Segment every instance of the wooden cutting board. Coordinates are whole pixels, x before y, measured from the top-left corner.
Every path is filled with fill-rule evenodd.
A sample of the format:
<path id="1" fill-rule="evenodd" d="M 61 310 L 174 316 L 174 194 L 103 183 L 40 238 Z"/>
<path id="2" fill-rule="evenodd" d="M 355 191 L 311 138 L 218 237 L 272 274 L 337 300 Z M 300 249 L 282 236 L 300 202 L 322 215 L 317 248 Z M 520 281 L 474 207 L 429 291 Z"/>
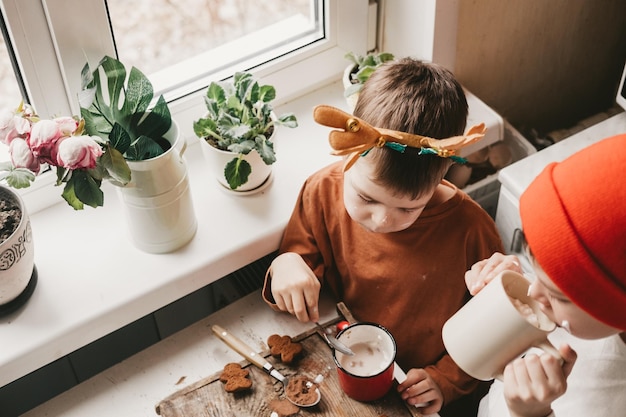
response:
<path id="1" fill-rule="evenodd" d="M 394 388 L 382 399 L 367 404 L 353 400 L 345 395 L 339 385 L 337 374 L 331 351 L 318 333 L 312 331 L 292 338 L 303 344 L 303 354 L 297 362 L 290 366 L 281 363 L 270 356 L 268 351 L 262 353 L 284 376 L 304 375 L 312 379 L 319 375 L 325 377 L 320 384 L 322 399 L 318 405 L 310 408 L 301 408 L 299 416 L 338 417 L 398 417 L 421 416 L 415 409 L 406 405 Z M 219 380 L 219 372 L 184 388 L 162 400 L 156 407 L 156 413 L 163 417 L 270 417 L 272 410 L 270 403 L 275 400 L 284 398 L 282 384 L 245 360 L 240 365 L 250 371 L 250 377 L 253 382 L 252 388 L 249 392 L 231 394 L 225 391 L 223 385 Z"/>

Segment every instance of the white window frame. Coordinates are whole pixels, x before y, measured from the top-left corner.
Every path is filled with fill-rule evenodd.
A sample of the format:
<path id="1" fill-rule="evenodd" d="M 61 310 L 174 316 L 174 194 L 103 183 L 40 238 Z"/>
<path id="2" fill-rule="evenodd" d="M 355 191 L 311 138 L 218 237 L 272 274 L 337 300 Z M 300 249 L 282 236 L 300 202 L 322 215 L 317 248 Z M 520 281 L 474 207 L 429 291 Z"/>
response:
<path id="1" fill-rule="evenodd" d="M 0 6 L 8 28 L 11 42 L 16 50 L 18 66 L 23 76 L 31 103 L 42 117 L 72 114 L 79 114 L 76 94 L 80 88 L 80 72 L 86 61 L 97 63 L 103 55 L 116 56 L 113 40 L 103 0 L 0 0 Z M 368 16 L 371 0 L 323 0 L 327 18 L 325 22 L 325 39 L 261 65 L 256 66 L 250 70 L 265 83 L 274 85 L 278 91 L 277 106 L 285 103 L 339 78 L 347 63 L 343 55 L 350 51 L 364 54 L 368 48 Z M 192 123 L 204 113 L 203 90 L 170 102 L 170 108 L 185 138 L 193 138 Z M 22 192 L 30 211 L 34 212 L 59 201 L 60 189 L 50 186 L 55 181 L 54 174 L 40 176 L 34 185 Z M 240 63 L 238 67 L 215 74 L 215 78 L 225 78 L 237 70 L 245 69 L 245 63 Z"/>

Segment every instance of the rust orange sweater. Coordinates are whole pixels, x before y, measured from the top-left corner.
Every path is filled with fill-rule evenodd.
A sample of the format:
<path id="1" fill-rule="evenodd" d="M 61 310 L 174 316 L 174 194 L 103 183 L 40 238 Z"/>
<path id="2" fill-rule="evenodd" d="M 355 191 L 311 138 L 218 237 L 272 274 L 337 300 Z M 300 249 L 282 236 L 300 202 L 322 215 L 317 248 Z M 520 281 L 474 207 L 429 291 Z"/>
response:
<path id="1" fill-rule="evenodd" d="M 325 287 L 331 291 L 338 301 L 343 301 L 358 320 L 377 322 L 389 329 L 398 343 L 397 362 L 406 371 L 412 368 L 425 368 L 441 388 L 445 404 L 472 391 L 478 383 L 460 370 L 446 353 L 442 341 L 441 332 L 444 322 L 469 299 L 463 275 L 475 262 L 487 258 L 495 251 L 504 251 L 494 222 L 480 206 L 458 189 L 453 197 L 441 205 L 427 208 L 413 225 L 403 231 L 385 234 L 369 232 L 351 219 L 344 207 L 342 161 L 321 169 L 309 178 L 303 186 L 278 252 L 295 252 L 301 255 Z M 264 292 L 264 299 L 274 308 L 268 274 Z"/>

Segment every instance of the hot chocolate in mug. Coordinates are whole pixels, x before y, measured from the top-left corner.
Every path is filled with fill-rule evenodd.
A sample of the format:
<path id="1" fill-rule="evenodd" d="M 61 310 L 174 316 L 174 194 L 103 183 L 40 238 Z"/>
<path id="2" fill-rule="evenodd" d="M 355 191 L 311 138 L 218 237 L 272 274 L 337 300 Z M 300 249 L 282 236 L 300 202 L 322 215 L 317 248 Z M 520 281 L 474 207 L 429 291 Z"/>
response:
<path id="1" fill-rule="evenodd" d="M 390 332 L 382 326 L 374 323 L 361 322 L 350 325 L 337 334 L 337 338 L 354 352 L 352 356 L 344 354 L 336 350 L 332 352 L 337 369 L 339 383 L 344 392 L 350 397 L 358 401 L 373 401 L 383 397 L 392 388 L 396 347 L 396 343 Z"/>
<path id="2" fill-rule="evenodd" d="M 528 296 L 530 281 L 518 273 L 511 271 L 504 271 L 490 282 L 444 324 L 442 332 L 444 344 L 449 355 L 461 369 L 474 378 L 482 380 L 501 379 L 502 373 L 506 365 L 523 354 L 531 347 L 538 347 L 560 359 L 557 349 L 547 340 L 547 335 L 556 328 L 556 324 L 542 312 L 537 302 Z"/>

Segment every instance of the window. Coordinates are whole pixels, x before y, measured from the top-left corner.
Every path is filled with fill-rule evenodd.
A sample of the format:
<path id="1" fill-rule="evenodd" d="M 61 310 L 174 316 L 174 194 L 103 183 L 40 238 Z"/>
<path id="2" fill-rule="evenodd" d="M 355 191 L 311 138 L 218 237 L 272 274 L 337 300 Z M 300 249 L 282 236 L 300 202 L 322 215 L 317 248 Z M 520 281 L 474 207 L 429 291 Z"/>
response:
<path id="1" fill-rule="evenodd" d="M 21 99 L 21 93 L 18 81 L 16 79 L 9 53 L 3 36 L 0 40 L 0 90 L 2 93 L 0 96 L 0 108 L 9 108 L 18 104 Z"/>
<path id="2" fill-rule="evenodd" d="M 261 20 L 270 24 L 250 26 L 237 37 L 219 45 L 206 43 L 206 49 L 193 49 L 184 57 L 177 57 L 165 44 L 158 42 L 169 61 L 143 64 L 142 56 L 132 57 L 133 47 L 127 44 L 131 33 L 148 30 L 150 20 L 158 25 L 163 19 L 180 19 L 187 13 L 173 12 L 166 17 L 155 15 L 152 19 L 138 9 L 140 1 L 116 0 L 0 0 L 2 13 L 31 104 L 43 116 L 79 114 L 76 95 L 80 87 L 80 71 L 87 60 L 94 65 L 105 55 L 117 56 L 125 62 L 125 57 L 150 77 L 158 93 L 164 94 L 184 136 L 193 137 L 192 122 L 203 114 L 203 89 L 213 80 L 226 78 L 236 71 L 251 70 L 266 83 L 273 84 L 277 90 L 279 104 L 312 90 L 321 84 L 338 79 L 346 63 L 344 56 L 347 51 L 365 52 L 368 38 L 368 13 L 371 9 L 369 0 L 272 0 L 263 2 L 251 1 L 256 7 L 264 8 L 267 16 L 271 15 L 270 5 L 289 4 L 292 12 Z M 198 10 L 225 4 L 242 4 L 242 0 L 190 0 Z M 203 37 L 211 37 L 210 30 L 208 34 L 171 34 L 171 38 L 179 35 L 183 42 L 203 46 Z M 125 12 L 121 9 L 126 3 L 131 4 L 137 17 L 134 23 L 123 22 Z M 234 12 L 223 17 L 232 26 L 237 26 Z M 49 204 L 58 201 L 58 190 L 52 190 Z M 164 12 L 158 4 L 157 0 L 149 0 L 150 7 Z M 183 0 L 163 2 L 171 7 L 183 4 Z M 26 193 L 32 193 L 40 187 L 30 187 Z M 253 21 L 261 12 L 256 8 Z M 29 199 L 25 198 L 27 205 L 31 208 Z M 265 45 L 265 40 L 274 41 Z"/>
<path id="3" fill-rule="evenodd" d="M 142 0 L 130 2 L 123 0 L 108 0 L 107 4 L 118 58 L 127 65 L 133 65 L 145 72 L 159 91 L 175 98 L 196 88 L 203 89 L 212 75 L 224 68 L 240 67 L 241 62 L 250 62 L 245 67 L 269 60 L 322 39 L 324 35 L 322 3 L 318 0 L 277 0 L 266 2 L 251 0 L 179 0 L 175 2 L 164 0 Z"/>
<path id="4" fill-rule="evenodd" d="M 15 76 L 15 72 L 13 70 L 13 66 L 7 45 L 3 36 L 0 40 L 0 90 L 3 94 L 0 94 L 0 109 L 11 108 L 17 106 L 21 99 L 20 85 Z M 7 160 L 8 158 L 8 147 L 0 145 L 0 161 Z"/>

